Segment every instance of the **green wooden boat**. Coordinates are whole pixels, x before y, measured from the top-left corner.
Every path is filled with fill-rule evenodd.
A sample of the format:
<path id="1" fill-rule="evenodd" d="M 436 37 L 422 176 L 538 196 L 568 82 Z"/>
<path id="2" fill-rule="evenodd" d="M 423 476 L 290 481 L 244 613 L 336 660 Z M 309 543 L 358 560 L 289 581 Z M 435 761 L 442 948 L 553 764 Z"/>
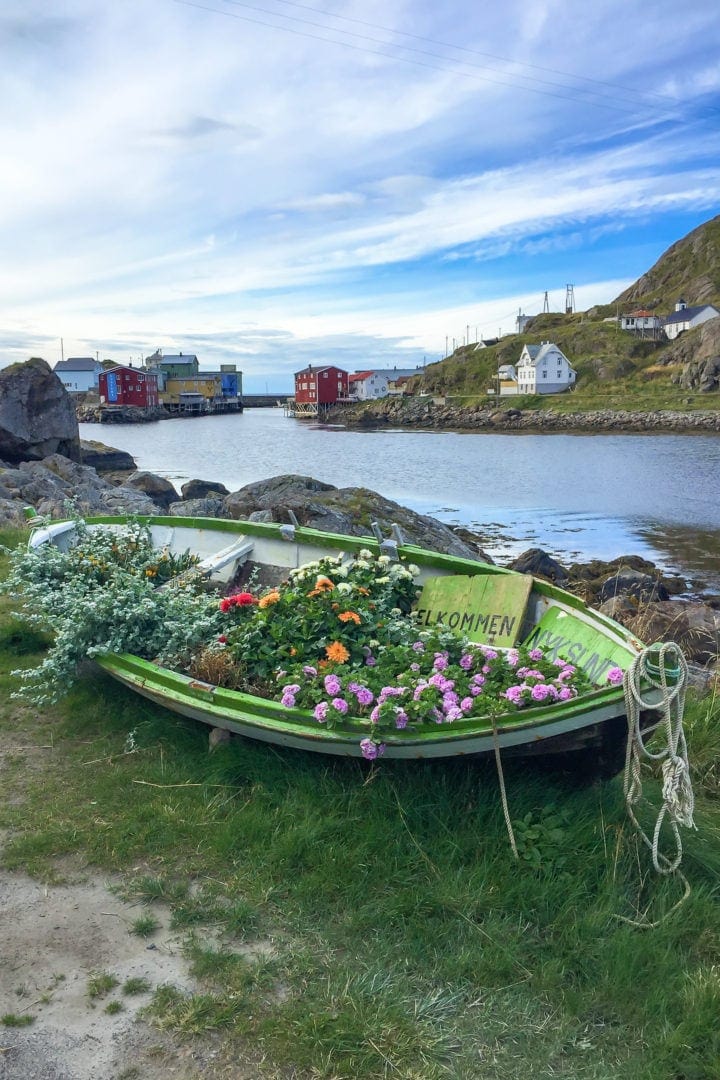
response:
<path id="1" fill-rule="evenodd" d="M 342 536 L 299 526 L 211 519 L 156 516 L 142 520 L 150 526 L 155 546 L 178 554 L 189 550 L 199 558 L 201 572 L 219 585 L 235 579 L 244 563 L 271 569 L 278 575 L 328 555 L 353 554 L 365 549 L 418 565 L 423 589 L 416 618 L 430 626 L 438 618 L 478 642 L 501 650 L 528 643 L 561 656 L 586 672 L 595 689 L 572 699 L 519 710 L 511 709 L 493 717 L 471 717 L 440 725 L 432 724 L 384 733 L 385 758 L 437 758 L 505 752 L 530 756 L 568 754 L 583 757 L 607 775 L 620 769 L 628 736 L 623 686 L 607 684 L 607 671 L 613 667 L 627 671 L 645 647 L 621 625 L 587 606 L 582 600 L 543 580 L 478 561 L 432 552 L 405 543 L 395 527 L 392 539 Z M 130 689 L 179 714 L 243 736 L 283 746 L 334 755 L 361 756 L 360 742 L 368 730 L 356 719 L 338 723 L 329 729 L 318 722 L 310 711 L 203 682 L 134 655 L 112 654 L 95 658 L 101 669 Z M 29 542 L 34 549 L 50 543 L 64 549 L 73 543 L 74 522 L 64 520 L 35 529 Z M 87 525 L 94 529 L 121 529 L 128 519 L 121 517 L 88 518 Z M 642 713 L 642 730 L 650 730 L 660 718 L 653 707 Z"/>

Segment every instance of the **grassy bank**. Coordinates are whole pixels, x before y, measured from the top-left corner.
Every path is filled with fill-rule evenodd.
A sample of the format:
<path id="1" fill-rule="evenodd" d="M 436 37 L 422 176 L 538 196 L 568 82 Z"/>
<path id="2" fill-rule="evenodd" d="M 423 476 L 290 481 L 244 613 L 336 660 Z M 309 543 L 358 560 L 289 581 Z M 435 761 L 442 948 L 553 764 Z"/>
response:
<path id="1" fill-rule="evenodd" d="M 152 706 L 105 679 L 89 674 L 60 706 L 42 713 L 10 698 L 16 667 L 38 662 L 43 643 L 25 630 L 6 597 L 0 610 L 0 744 L 6 797 L 0 810 L 0 828 L 8 830 L 2 857 L 5 867 L 52 880 L 68 855 L 122 877 L 124 895 L 168 913 L 203 989 L 192 996 L 166 985 L 155 988 L 149 1019 L 181 1038 L 220 1033 L 228 1060 L 250 1047 L 259 1062 L 255 1076 L 515 1079 L 522 1076 L 639 1080 L 720 1078 L 720 931 L 716 894 L 720 857 L 720 740 L 716 702 L 696 702 L 688 711 L 691 758 L 695 766 L 697 832 L 687 834 L 684 868 L 692 891 L 680 908 L 671 910 L 684 893 L 681 881 L 656 878 L 624 815 L 620 780 L 582 789 L 558 777 L 506 766 L 508 796 L 521 856 L 517 863 L 510 851 L 493 766 L 464 762 L 367 764 L 305 754 L 237 740 L 208 754 L 206 729 Z M 633 925 L 667 916 L 656 930 Z"/>

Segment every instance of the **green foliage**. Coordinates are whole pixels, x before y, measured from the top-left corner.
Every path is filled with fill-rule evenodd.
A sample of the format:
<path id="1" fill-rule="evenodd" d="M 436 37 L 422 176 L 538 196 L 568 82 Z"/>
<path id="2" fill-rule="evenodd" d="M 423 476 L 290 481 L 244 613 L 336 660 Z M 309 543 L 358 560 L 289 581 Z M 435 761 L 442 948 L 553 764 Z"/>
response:
<path id="1" fill-rule="evenodd" d="M 151 915 L 139 916 L 131 925 L 129 932 L 141 937 L 150 937 L 159 929 L 161 924 L 158 919 Z"/>
<path id="2" fill-rule="evenodd" d="M 146 993 L 151 989 L 151 984 L 149 980 L 143 977 L 136 976 L 128 978 L 122 985 L 122 993 L 127 996 L 133 996 Z"/>
<path id="3" fill-rule="evenodd" d="M 24 1014 L 7 1013 L 0 1016 L 0 1022 L 7 1027 L 20 1027 L 32 1025 L 35 1021 L 35 1017 Z"/>
<path id="4" fill-rule="evenodd" d="M 53 633 L 52 645 L 39 667 L 22 673 L 23 685 L 20 693 L 39 703 L 51 703 L 63 695 L 74 680 L 79 662 L 91 656 L 128 651 L 147 658 L 156 657 L 177 662 L 179 658 L 187 658 L 198 643 L 218 635 L 219 617 L 216 601 L 197 587 L 193 578 L 182 575 L 160 590 L 155 585 L 170 575 L 193 566 L 190 556 L 177 559 L 154 551 L 148 527 L 133 522 L 121 531 L 106 529 L 91 530 L 80 521 L 76 526 L 77 541 L 65 552 L 48 543 L 35 550 L 11 552 L 10 569 L 4 589 L 23 594 L 27 623 L 38 631 Z"/>

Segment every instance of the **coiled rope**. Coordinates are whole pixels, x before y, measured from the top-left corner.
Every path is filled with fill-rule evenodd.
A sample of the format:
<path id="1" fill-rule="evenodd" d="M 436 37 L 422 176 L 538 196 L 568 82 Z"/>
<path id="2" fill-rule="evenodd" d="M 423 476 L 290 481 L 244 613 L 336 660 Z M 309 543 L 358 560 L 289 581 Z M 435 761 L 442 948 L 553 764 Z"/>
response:
<path id="1" fill-rule="evenodd" d="M 688 680 L 688 665 L 679 646 L 672 641 L 648 647 L 639 654 L 625 673 L 623 682 L 628 726 L 628 736 L 624 778 L 624 792 L 628 813 L 641 838 L 652 853 L 653 866 L 658 873 L 668 875 L 677 871 L 682 860 L 682 843 L 679 827 L 694 828 L 693 814 L 694 803 L 683 723 L 684 704 Z M 651 840 L 639 823 L 634 808 L 642 797 L 641 767 L 643 759 L 662 763 L 662 803 Z M 662 711 L 666 744 L 655 753 L 646 746 L 640 727 L 642 710 Z M 661 826 L 667 817 L 676 844 L 674 857 L 668 857 L 659 851 Z M 650 690 L 650 698 L 643 698 L 643 687 Z"/>

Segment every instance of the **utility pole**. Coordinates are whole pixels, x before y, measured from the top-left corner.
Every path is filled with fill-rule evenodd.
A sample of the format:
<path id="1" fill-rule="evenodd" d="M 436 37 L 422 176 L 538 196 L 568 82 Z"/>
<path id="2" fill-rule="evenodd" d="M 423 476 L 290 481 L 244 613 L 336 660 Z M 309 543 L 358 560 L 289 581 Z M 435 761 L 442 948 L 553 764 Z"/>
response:
<path id="1" fill-rule="evenodd" d="M 62 337 L 60 340 L 61 350 L 61 361 L 65 360 L 64 359 L 64 345 Z"/>
<path id="2" fill-rule="evenodd" d="M 566 296 L 565 311 L 566 315 L 574 313 L 575 308 L 574 291 L 574 287 L 571 283 L 566 286 Z"/>
<path id="3" fill-rule="evenodd" d="M 447 358 L 448 354 L 448 337 L 446 334 L 445 343 L 445 358 Z"/>
<path id="4" fill-rule="evenodd" d="M 544 294 L 543 314 L 548 313 L 549 315 L 549 306 L 548 291 L 546 290 Z"/>

